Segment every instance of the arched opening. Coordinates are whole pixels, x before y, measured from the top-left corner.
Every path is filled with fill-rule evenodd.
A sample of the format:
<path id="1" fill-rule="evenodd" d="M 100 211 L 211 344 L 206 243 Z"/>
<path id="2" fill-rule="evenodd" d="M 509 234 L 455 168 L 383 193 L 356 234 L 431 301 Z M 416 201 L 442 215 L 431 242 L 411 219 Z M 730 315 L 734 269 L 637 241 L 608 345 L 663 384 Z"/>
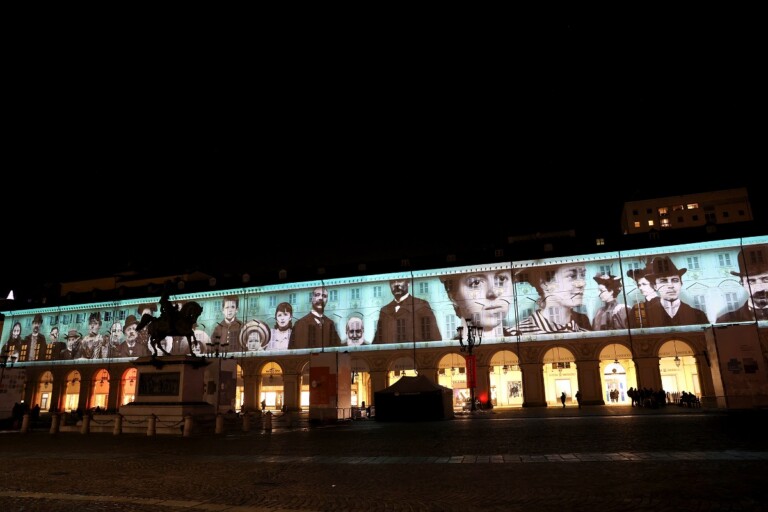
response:
<path id="1" fill-rule="evenodd" d="M 416 376 L 415 366 L 412 357 L 408 356 L 409 357 L 399 357 L 390 364 L 388 374 L 388 386 L 393 384 L 399 380 L 402 376 Z"/>
<path id="2" fill-rule="evenodd" d="M 366 405 L 371 404 L 372 395 L 372 391 L 369 366 L 365 360 L 358 358 L 352 358 L 351 363 L 351 407 L 362 407 L 364 401 Z"/>
<path id="3" fill-rule="evenodd" d="M 635 367 L 630 349 L 622 344 L 609 344 L 602 349 L 599 357 L 600 361 L 603 398 L 606 405 L 631 405 L 631 399 L 627 393 L 630 387 L 637 388 L 637 379 Z"/>
<path id="4" fill-rule="evenodd" d="M 49 371 L 45 371 L 40 377 L 35 397 L 33 400 L 32 406 L 39 405 L 41 411 L 49 411 L 51 406 L 51 401 L 53 386 L 53 374 Z"/>
<path id="5" fill-rule="evenodd" d="M 90 407 L 93 409 L 99 408 L 99 410 L 103 411 L 107 409 L 108 398 L 110 386 L 110 376 L 108 370 L 104 369 L 100 369 L 95 373 L 95 377 L 92 383 L 92 391 L 90 401 Z"/>
<path id="6" fill-rule="evenodd" d="M 259 406 L 261 410 L 282 410 L 284 402 L 284 391 L 283 370 L 277 363 L 270 361 L 262 367 L 260 383 L 261 383 L 260 389 Z"/>
<path id="7" fill-rule="evenodd" d="M 81 381 L 81 375 L 79 371 L 75 370 L 67 375 L 65 395 L 64 396 L 64 403 L 63 410 L 67 412 L 72 412 L 77 410 L 80 407 L 79 400 Z"/>
<path id="8" fill-rule="evenodd" d="M 575 395 L 578 390 L 578 385 L 577 368 L 575 362 L 575 357 L 569 349 L 562 347 L 556 346 L 547 351 L 544 355 L 542 368 L 544 380 L 545 396 L 548 406 L 558 406 L 563 407 L 567 405 L 576 405 Z M 565 401 L 561 401 L 562 394 L 565 393 Z"/>
<path id="9" fill-rule="evenodd" d="M 678 339 L 671 339 L 662 344 L 659 350 L 659 365 L 663 390 L 667 396 L 667 402 L 677 403 L 683 391 L 694 394 L 697 398 L 701 398 L 699 375 L 693 348 L 685 341 Z"/>
<path id="10" fill-rule="evenodd" d="M 121 394 L 119 402 L 121 406 L 135 401 L 136 391 L 138 384 L 137 382 L 138 372 L 136 368 L 130 368 L 124 372 L 122 378 Z"/>
<path id="11" fill-rule="evenodd" d="M 470 397 L 469 389 L 467 388 L 466 367 L 466 361 L 463 355 L 452 353 L 446 355 L 441 358 L 438 364 L 438 384 L 453 390 L 453 405 L 455 410 L 462 410 L 469 403 Z"/>
<path id="12" fill-rule="evenodd" d="M 489 367 L 490 391 L 492 405 L 495 407 L 522 407 L 523 401 L 522 373 L 517 355 L 508 350 L 503 350 L 494 354 L 491 359 Z"/>

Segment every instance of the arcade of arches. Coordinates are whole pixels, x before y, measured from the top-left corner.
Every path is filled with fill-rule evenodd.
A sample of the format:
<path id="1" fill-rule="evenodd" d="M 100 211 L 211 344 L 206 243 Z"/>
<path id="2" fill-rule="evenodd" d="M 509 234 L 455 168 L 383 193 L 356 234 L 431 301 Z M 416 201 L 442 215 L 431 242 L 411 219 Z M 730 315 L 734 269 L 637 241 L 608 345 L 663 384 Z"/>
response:
<path id="1" fill-rule="evenodd" d="M 575 394 L 580 390 L 583 405 L 627 405 L 631 403 L 627 391 L 631 388 L 663 389 L 673 398 L 683 391 L 702 396 L 713 387 L 703 336 L 689 336 L 663 336 L 635 339 L 632 345 L 626 337 L 614 338 L 552 341 L 544 343 L 511 343 L 483 345 L 475 348 L 474 354 L 477 358 L 477 382 L 474 395 L 483 405 L 503 408 L 560 406 L 560 396 L 564 391 L 567 405 L 576 405 Z M 39 404 L 43 411 L 69 411 L 94 409 L 115 410 L 135 399 L 137 392 L 137 369 L 129 363 L 94 363 L 41 368 L 36 376 L 33 367 L 28 368 L 27 386 L 24 395 L 29 404 Z M 456 345 L 429 349 L 358 351 L 351 354 L 351 408 L 374 404 L 374 393 L 394 383 L 403 376 L 425 375 L 434 382 L 453 390 L 455 410 L 463 409 L 469 398 L 465 358 Z M 309 354 L 274 355 L 236 359 L 236 378 L 228 385 L 235 386 L 232 403 L 220 404 L 220 410 L 307 410 L 309 406 Z"/>

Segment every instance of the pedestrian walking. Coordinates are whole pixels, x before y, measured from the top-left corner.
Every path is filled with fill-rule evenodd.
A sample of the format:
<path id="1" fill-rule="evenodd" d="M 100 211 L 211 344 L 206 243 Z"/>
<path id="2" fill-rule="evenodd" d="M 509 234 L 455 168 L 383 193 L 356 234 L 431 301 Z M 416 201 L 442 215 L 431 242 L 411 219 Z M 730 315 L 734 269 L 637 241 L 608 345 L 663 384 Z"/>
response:
<path id="1" fill-rule="evenodd" d="M 579 410 L 581 407 L 581 395 L 580 390 L 577 390 L 576 394 L 575 395 L 578 405 Z"/>
<path id="2" fill-rule="evenodd" d="M 561 394 L 560 399 L 563 408 L 565 408 L 566 396 L 566 394 L 564 390 Z"/>

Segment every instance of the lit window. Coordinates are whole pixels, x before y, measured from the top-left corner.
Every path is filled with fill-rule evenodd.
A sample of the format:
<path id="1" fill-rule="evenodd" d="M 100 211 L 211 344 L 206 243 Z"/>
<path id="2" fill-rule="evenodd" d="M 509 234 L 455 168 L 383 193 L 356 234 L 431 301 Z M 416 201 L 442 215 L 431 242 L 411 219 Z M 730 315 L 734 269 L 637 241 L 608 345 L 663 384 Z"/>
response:
<path id="1" fill-rule="evenodd" d="M 690 203 L 686 205 L 686 209 L 698 209 L 699 207 L 698 203 Z"/>
<path id="2" fill-rule="evenodd" d="M 664 218 L 660 220 L 660 226 L 663 228 L 667 228 L 671 227 L 671 224 L 669 219 L 668 218 Z"/>
<path id="3" fill-rule="evenodd" d="M 639 228 L 641 224 L 640 221 L 635 221 L 634 223 L 634 227 L 637 228 Z"/>
<path id="4" fill-rule="evenodd" d="M 603 238 L 600 238 L 596 239 L 596 245 L 599 246 L 603 246 L 605 245 L 605 241 Z"/>
<path id="5" fill-rule="evenodd" d="M 648 226 L 654 226 L 655 224 L 653 220 L 649 220 L 648 222 Z"/>
<path id="6" fill-rule="evenodd" d="M 658 209 L 658 212 L 660 216 L 664 216 L 668 214 L 668 208 L 666 207 L 662 207 Z"/>

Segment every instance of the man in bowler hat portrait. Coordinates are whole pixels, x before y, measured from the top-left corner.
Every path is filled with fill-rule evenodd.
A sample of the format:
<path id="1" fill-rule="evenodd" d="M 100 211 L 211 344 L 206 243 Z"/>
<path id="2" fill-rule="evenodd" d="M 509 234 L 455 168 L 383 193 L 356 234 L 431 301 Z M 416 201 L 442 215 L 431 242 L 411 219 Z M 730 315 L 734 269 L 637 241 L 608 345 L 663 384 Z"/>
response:
<path id="1" fill-rule="evenodd" d="M 657 292 L 661 300 L 647 302 L 648 327 L 675 326 L 697 324 L 709 324 L 708 318 L 704 312 L 681 301 L 680 296 L 683 283 L 682 276 L 687 272 L 687 268 L 678 269 L 672 260 L 667 256 L 661 256 L 653 259 L 651 266 L 651 273 L 645 276 Z"/>
<path id="2" fill-rule="evenodd" d="M 731 274 L 738 277 L 747 294 L 747 299 L 745 303 L 735 310 L 726 312 L 717 318 L 717 323 L 747 322 L 753 322 L 757 320 L 768 320 L 768 247 L 763 245 L 754 247 L 746 247 L 739 252 L 737 260 L 739 269 L 737 272 L 731 270 Z"/>
<path id="3" fill-rule="evenodd" d="M 32 332 L 24 338 L 23 343 L 26 347 L 26 351 L 22 351 L 22 353 L 26 352 L 27 357 L 26 360 L 31 361 L 43 360 L 46 358 L 47 346 L 46 340 L 40 329 L 43 322 L 42 315 L 36 314 L 32 321 Z"/>

